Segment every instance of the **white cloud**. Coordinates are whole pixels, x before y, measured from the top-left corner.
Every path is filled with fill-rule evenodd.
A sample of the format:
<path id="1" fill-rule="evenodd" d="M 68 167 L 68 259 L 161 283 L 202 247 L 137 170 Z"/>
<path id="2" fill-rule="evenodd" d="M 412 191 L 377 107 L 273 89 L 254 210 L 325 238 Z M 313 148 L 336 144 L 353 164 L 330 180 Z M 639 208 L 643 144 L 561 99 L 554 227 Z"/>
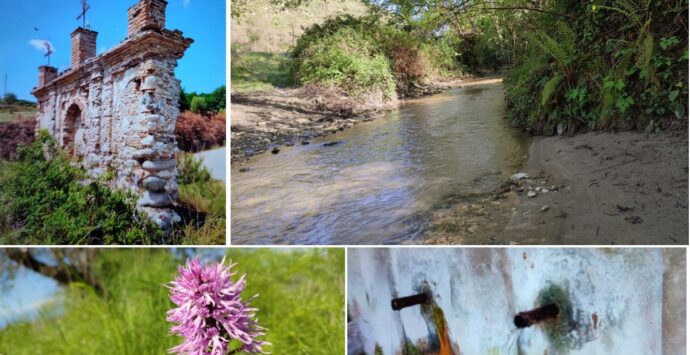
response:
<path id="1" fill-rule="evenodd" d="M 36 49 L 43 52 L 44 54 L 47 53 L 48 46 L 54 53 L 55 50 L 51 42 L 47 40 L 33 39 L 31 39 L 28 43 Z"/>

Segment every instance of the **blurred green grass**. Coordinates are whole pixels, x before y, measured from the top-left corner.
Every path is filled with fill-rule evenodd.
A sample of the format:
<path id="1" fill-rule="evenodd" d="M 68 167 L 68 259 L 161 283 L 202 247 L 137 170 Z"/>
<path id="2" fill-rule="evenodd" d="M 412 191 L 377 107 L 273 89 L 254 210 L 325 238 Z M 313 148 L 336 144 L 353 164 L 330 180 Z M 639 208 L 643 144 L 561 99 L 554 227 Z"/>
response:
<path id="1" fill-rule="evenodd" d="M 289 70 L 291 60 L 287 53 L 249 52 L 243 52 L 235 51 L 232 53 L 231 66 L 231 87 L 234 92 L 243 92 L 258 91 L 289 86 L 291 81 Z"/>
<path id="2" fill-rule="evenodd" d="M 11 122 L 18 122 L 32 119 L 36 118 L 37 112 L 34 107 L 16 107 L 11 109 L 7 108 L 0 108 L 0 123 Z"/>
<path id="3" fill-rule="evenodd" d="M 164 354 L 170 348 L 180 342 L 179 338 L 169 334 L 170 325 L 165 321 L 165 313 L 172 306 L 164 284 L 172 280 L 176 272 L 176 266 L 185 260 L 167 249 L 103 249 L 93 272 L 101 279 L 106 296 L 102 297 L 85 285 L 73 284 L 57 295 L 63 302 L 56 308 L 44 309 L 41 316 L 32 321 L 15 322 L 0 330 L 0 354 Z M 344 249 L 264 249 L 227 249 L 227 256 L 237 263 L 237 277 L 246 272 L 248 285 L 244 298 L 259 293 L 252 305 L 261 309 L 258 313 L 260 323 L 268 329 L 266 339 L 274 344 L 266 349 L 274 354 L 340 354 L 344 352 Z"/>

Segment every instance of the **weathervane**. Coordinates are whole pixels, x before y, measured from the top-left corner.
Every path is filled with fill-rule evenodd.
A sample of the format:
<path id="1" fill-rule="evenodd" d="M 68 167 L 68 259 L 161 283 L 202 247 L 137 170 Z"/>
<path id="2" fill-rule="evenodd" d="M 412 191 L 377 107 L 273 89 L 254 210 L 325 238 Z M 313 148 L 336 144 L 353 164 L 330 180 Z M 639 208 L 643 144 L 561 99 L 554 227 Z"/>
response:
<path id="1" fill-rule="evenodd" d="M 88 4 L 86 0 L 81 0 L 82 11 L 80 15 L 77 18 L 77 20 L 82 19 L 83 23 L 83 28 L 87 29 L 86 28 L 86 14 L 89 9 L 90 9 L 90 5 Z"/>

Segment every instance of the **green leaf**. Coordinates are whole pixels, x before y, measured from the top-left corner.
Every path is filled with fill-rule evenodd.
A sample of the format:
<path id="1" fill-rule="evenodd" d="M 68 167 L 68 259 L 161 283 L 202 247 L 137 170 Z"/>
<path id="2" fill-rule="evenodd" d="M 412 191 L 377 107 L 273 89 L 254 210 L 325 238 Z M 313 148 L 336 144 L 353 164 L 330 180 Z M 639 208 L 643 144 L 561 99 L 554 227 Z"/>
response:
<path id="1" fill-rule="evenodd" d="M 674 90 L 669 93 L 669 100 L 673 103 L 678 96 L 679 94 L 679 91 L 678 90 Z"/>
<path id="2" fill-rule="evenodd" d="M 544 86 L 542 93 L 541 104 L 546 105 L 551 98 L 553 94 L 564 77 L 560 75 L 556 75 L 547 82 Z"/>
<path id="3" fill-rule="evenodd" d="M 685 105 L 684 107 L 683 103 L 678 103 L 675 108 L 674 111 L 675 116 L 679 119 L 683 118 L 685 115 Z"/>

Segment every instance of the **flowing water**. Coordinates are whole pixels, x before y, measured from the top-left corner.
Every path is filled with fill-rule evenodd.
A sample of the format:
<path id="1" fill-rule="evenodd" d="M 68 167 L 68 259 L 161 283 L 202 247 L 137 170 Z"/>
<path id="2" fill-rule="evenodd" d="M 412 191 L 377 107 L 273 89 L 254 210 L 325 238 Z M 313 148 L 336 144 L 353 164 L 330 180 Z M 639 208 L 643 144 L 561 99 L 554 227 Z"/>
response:
<path id="1" fill-rule="evenodd" d="M 390 244 L 414 241 L 424 233 L 429 213 L 448 196 L 489 192 L 495 189 L 521 165 L 526 155 L 526 143 L 520 132 L 507 126 L 503 87 L 500 83 L 455 89 L 436 95 L 407 102 L 404 106 L 375 121 L 361 124 L 337 134 L 315 140 L 308 145 L 285 147 L 276 155 L 268 153 L 252 158 L 249 172 L 232 171 L 232 241 L 236 244 L 290 243 L 295 244 Z"/>

